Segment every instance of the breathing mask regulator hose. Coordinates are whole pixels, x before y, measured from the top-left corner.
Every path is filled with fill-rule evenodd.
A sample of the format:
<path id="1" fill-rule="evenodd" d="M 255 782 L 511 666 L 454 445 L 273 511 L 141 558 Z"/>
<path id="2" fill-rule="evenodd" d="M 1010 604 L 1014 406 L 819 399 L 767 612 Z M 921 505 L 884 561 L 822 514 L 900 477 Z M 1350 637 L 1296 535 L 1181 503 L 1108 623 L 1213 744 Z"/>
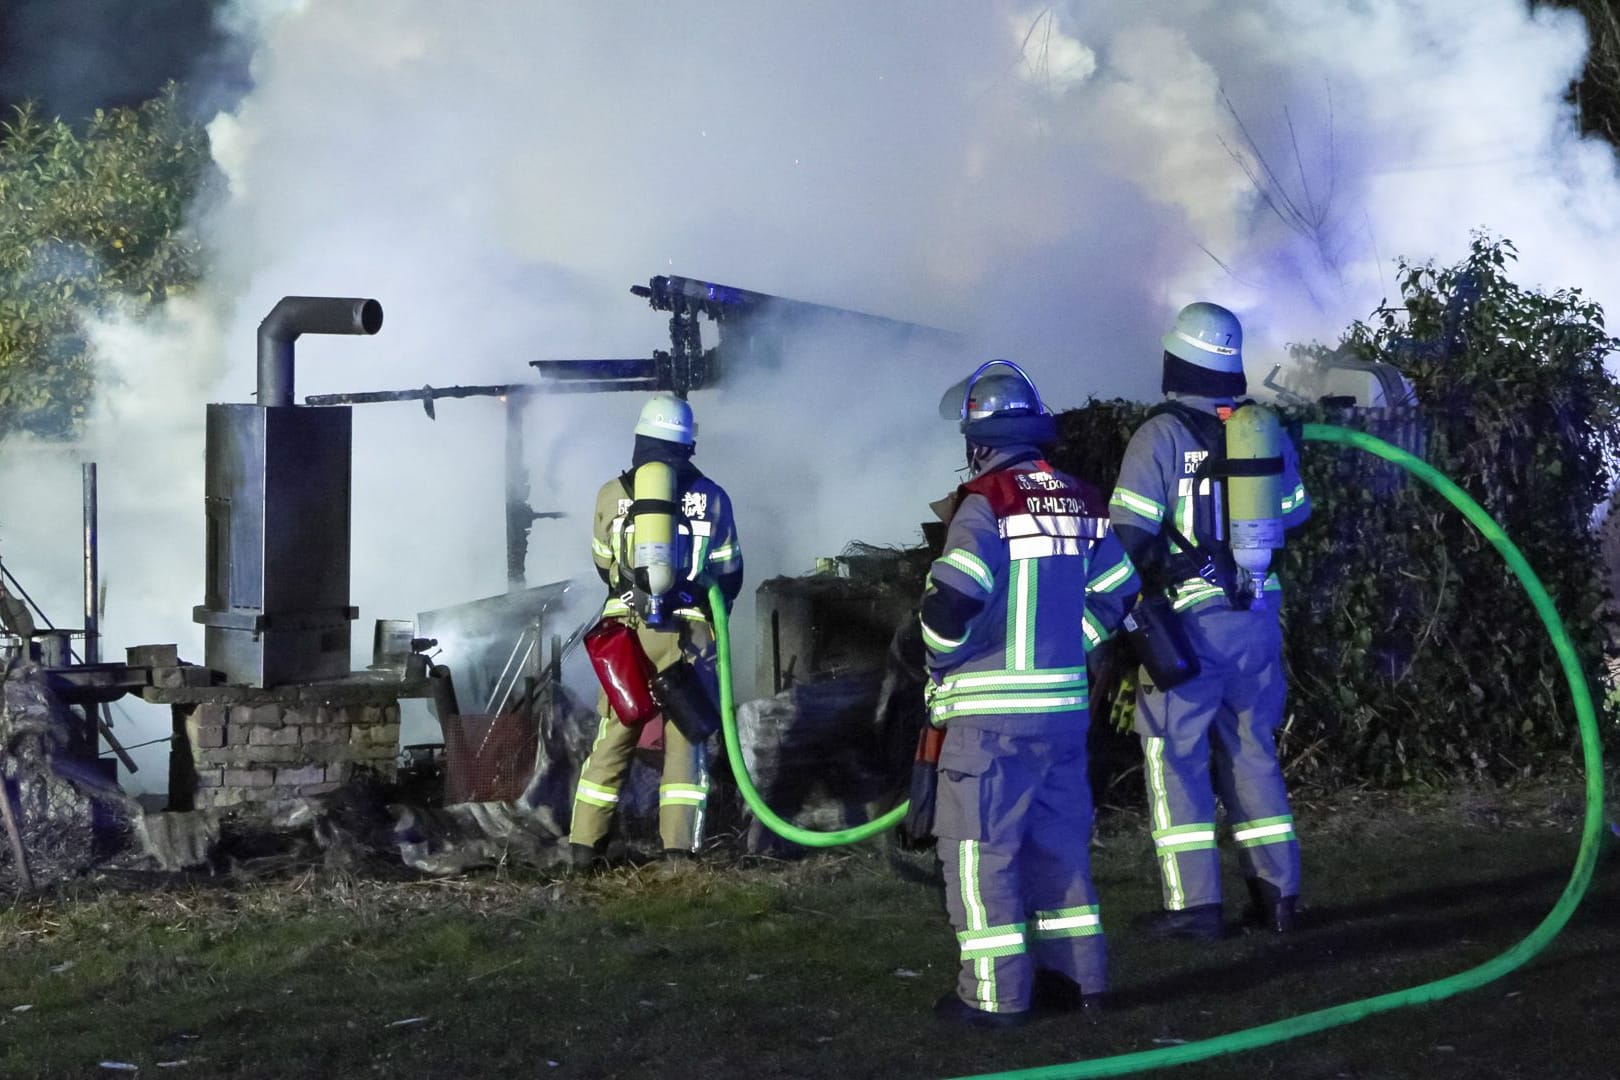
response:
<path id="1" fill-rule="evenodd" d="M 909 800 L 903 802 L 874 820 L 854 827 L 829 831 L 810 830 L 794 825 L 777 815 L 765 802 L 749 775 L 742 753 L 735 719 L 731 672 L 731 650 L 725 600 L 717 584 L 709 583 L 708 590 L 717 646 L 723 736 L 732 771 L 744 800 L 762 823 L 784 839 L 809 847 L 829 847 L 854 843 L 900 825 L 909 807 Z"/>
<path id="2" fill-rule="evenodd" d="M 1588 685 L 1571 642 L 1547 592 L 1524 557 L 1499 526 L 1469 495 L 1426 462 L 1371 435 L 1334 425 L 1306 424 L 1301 430 L 1305 440 L 1349 445 L 1399 465 L 1434 489 L 1458 509 L 1501 554 L 1526 591 L 1549 634 L 1571 692 L 1581 738 L 1586 780 L 1585 818 L 1579 849 L 1570 880 L 1552 910 L 1528 935 L 1507 950 L 1474 968 L 1417 986 L 1316 1011 L 1268 1024 L 1181 1045 L 1065 1064 L 978 1075 L 960 1080 L 1068 1080 L 1121 1075 L 1211 1058 L 1218 1055 L 1275 1044 L 1402 1007 L 1437 1001 L 1487 984 L 1517 969 L 1546 947 L 1565 926 L 1587 890 L 1593 874 L 1603 830 L 1603 782 L 1601 744 Z"/>

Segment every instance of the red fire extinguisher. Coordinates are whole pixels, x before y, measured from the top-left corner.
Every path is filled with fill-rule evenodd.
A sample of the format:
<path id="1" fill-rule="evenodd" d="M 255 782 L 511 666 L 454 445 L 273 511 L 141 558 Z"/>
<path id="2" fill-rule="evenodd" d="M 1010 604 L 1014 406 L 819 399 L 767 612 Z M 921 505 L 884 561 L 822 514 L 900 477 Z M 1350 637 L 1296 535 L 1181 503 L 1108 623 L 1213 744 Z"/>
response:
<path id="1" fill-rule="evenodd" d="M 660 710 L 649 688 L 655 671 L 635 632 L 619 620 L 603 618 L 584 636 L 584 645 L 600 683 L 617 718 L 627 726 L 637 726 L 657 715 Z"/>

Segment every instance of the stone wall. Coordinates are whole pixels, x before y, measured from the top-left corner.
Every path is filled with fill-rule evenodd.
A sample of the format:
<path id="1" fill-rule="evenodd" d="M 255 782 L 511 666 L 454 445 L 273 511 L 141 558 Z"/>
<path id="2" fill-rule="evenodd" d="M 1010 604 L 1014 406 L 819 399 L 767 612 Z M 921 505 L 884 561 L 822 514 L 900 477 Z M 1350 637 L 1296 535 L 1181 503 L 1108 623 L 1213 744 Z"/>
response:
<path id="1" fill-rule="evenodd" d="M 214 699 L 173 701 L 174 737 L 171 747 L 169 810 L 229 808 L 273 811 L 296 799 L 329 794 L 363 777 L 390 783 L 396 778 L 400 725 L 397 691 L 371 685 L 341 687 L 313 683 L 302 687 L 260 690 L 238 687 L 198 688 L 185 697 Z"/>

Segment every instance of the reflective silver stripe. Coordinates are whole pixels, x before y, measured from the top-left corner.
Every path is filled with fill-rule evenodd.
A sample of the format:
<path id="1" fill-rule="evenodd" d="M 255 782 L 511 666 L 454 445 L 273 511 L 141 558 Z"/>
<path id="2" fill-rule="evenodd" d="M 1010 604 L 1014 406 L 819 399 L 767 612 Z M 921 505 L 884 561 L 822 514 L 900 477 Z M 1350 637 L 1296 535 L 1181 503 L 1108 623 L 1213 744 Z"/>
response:
<path id="1" fill-rule="evenodd" d="M 1076 515 L 1026 514 L 1011 515 L 1000 520 L 998 527 L 1003 538 L 1011 538 L 1036 535 L 1099 538 L 1106 534 L 1110 526 L 1109 519 Z"/>
<path id="2" fill-rule="evenodd" d="M 1054 918 L 1037 917 L 1036 926 L 1039 931 L 1047 931 L 1100 925 L 1100 916 L 1095 913 L 1075 916 Z"/>
<path id="3" fill-rule="evenodd" d="M 1047 687 L 1085 683 L 1085 673 L 1081 671 L 1070 672 L 990 672 L 956 675 L 944 679 L 940 685 L 940 692 L 960 690 L 990 684 L 998 689 L 1013 689 L 1020 686 Z"/>
<path id="4" fill-rule="evenodd" d="M 1079 556 L 1090 546 L 1089 541 L 1074 538 L 1045 536 L 1032 536 L 1010 539 L 1008 545 L 1011 559 L 1020 560 L 1058 556 Z"/>
<path id="5" fill-rule="evenodd" d="M 1183 832 L 1173 832 L 1167 835 L 1156 837 L 1154 841 L 1157 847 L 1166 847 L 1189 843 L 1215 842 L 1216 832 L 1212 829 L 1206 830 L 1194 830 Z"/>
<path id="6" fill-rule="evenodd" d="M 1234 356 L 1238 354 L 1239 350 L 1235 348 L 1221 346 L 1210 343 L 1194 337 L 1179 329 L 1174 329 L 1172 333 L 1174 337 L 1200 350 L 1221 356 Z"/>
<path id="7" fill-rule="evenodd" d="M 1259 827 L 1237 830 L 1233 834 L 1233 839 L 1237 841 L 1243 841 L 1262 837 L 1289 834 L 1294 831 L 1292 824 L 1286 822 Z"/>
<path id="8" fill-rule="evenodd" d="M 1027 712 L 1036 711 L 1053 711 L 1086 706 L 1088 700 L 1087 696 L 1051 697 L 1029 697 L 1004 698 L 972 697 L 944 703 L 935 703 L 934 712 L 945 714 L 968 711 L 980 712 L 987 711 Z"/>
<path id="9" fill-rule="evenodd" d="M 1081 536 L 1080 519 L 1070 515 L 1028 514 L 1017 514 L 1001 519 L 1002 537 L 1007 538 L 1025 536 Z"/>

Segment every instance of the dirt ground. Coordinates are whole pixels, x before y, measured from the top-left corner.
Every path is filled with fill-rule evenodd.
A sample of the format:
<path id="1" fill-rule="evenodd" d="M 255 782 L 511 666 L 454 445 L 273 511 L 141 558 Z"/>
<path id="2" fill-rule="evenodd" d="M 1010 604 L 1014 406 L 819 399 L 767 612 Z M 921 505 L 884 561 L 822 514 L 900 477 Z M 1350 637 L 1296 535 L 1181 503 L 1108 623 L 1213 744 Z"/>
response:
<path id="1" fill-rule="evenodd" d="M 9 1077 L 77 1077 L 123 1073 L 218 1077 L 423 1076 L 952 1078 L 1033 1069 L 1032 1076 L 1063 1076 L 1062 1063 L 1179 1045 L 1442 977 L 1483 962 L 1525 936 L 1564 890 L 1579 842 L 1580 790 L 1541 787 L 1532 791 L 1338 798 L 1297 807 L 1307 870 L 1306 922 L 1292 937 L 1243 932 L 1219 943 L 1158 942 L 1131 933 L 1132 917 L 1158 904 L 1155 873 L 1140 815 L 1110 814 L 1093 853 L 1111 951 L 1114 996 L 1100 1024 L 1053 1016 L 1008 1033 L 942 1028 L 928 1006 L 952 981 L 956 959 L 931 858 L 879 843 L 801 859 L 739 861 L 720 844 L 704 864 L 673 874 L 657 863 L 578 878 L 498 870 L 448 879 L 358 877 L 280 860 L 214 878 L 108 874 L 0 910 L 0 1074 Z M 1590 893 L 1564 933 L 1522 969 L 1476 991 L 1281 1044 L 1173 1069 L 1174 1077 L 1401 1078 L 1615 1077 L 1620 1074 L 1620 846 L 1608 832 Z"/>

